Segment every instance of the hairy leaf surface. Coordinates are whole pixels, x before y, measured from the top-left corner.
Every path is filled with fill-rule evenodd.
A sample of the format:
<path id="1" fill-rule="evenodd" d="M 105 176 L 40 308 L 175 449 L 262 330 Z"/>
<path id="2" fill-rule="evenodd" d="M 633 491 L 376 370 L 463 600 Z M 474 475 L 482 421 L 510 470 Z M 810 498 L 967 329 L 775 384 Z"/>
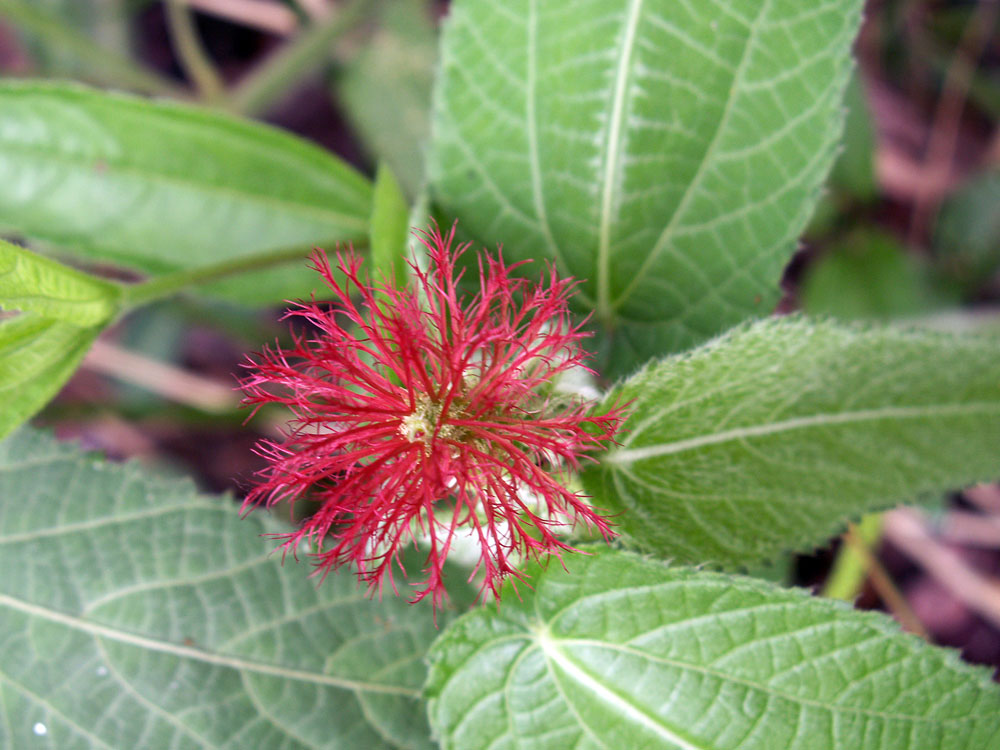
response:
<path id="1" fill-rule="evenodd" d="M 632 401 L 632 413 L 623 430 L 622 445 L 601 457 L 600 464 L 584 472 L 583 479 L 596 504 L 615 513 L 619 529 L 639 547 L 680 561 L 750 564 L 789 548 L 805 550 L 823 542 L 850 518 L 933 492 L 1000 476 L 1000 351 L 994 338 L 846 326 L 794 318 L 764 321 L 738 329 L 690 353 L 654 363 L 613 390 L 610 400 Z"/>
<path id="2" fill-rule="evenodd" d="M 572 555 L 566 559 L 568 572 L 553 564 L 533 580 L 534 590 L 505 598 L 502 609 L 485 608 L 468 614 L 449 627 L 432 647 L 428 687 L 431 721 L 444 750 L 544 750 L 619 748 L 640 750 L 972 750 L 1000 743 L 1000 693 L 985 671 L 962 664 L 955 653 L 938 649 L 902 632 L 884 615 L 852 611 L 843 605 L 755 580 L 665 566 L 627 553 L 602 552 L 592 556 Z"/>

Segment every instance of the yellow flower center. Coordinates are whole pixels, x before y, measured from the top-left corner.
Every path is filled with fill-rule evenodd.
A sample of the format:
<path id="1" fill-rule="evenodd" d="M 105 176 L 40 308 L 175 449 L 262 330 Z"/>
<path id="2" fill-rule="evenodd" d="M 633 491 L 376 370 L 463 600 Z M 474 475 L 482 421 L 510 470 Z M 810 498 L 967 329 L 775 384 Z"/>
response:
<path id="1" fill-rule="evenodd" d="M 399 435 L 412 443 L 422 442 L 429 448 L 435 436 L 445 439 L 461 440 L 466 430 L 450 424 L 445 421 L 450 414 L 462 413 L 460 408 L 456 409 L 454 401 L 448 413 L 443 413 L 443 406 L 422 395 L 417 401 L 414 412 L 402 419 L 399 428 Z"/>

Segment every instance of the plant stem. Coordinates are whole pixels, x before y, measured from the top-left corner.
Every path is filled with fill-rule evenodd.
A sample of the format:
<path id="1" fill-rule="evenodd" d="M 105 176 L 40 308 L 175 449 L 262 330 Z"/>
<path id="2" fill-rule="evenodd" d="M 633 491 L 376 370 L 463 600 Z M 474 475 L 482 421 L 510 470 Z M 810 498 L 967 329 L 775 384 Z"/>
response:
<path id="1" fill-rule="evenodd" d="M 224 261 L 219 263 L 165 274 L 137 284 L 122 286 L 122 295 L 123 309 L 127 310 L 139 306 L 173 295 L 189 287 L 205 284 L 231 276 L 262 269 L 290 261 L 303 259 L 309 251 L 300 246 L 251 255 Z"/>
<path id="2" fill-rule="evenodd" d="M 926 523 L 920 514 L 912 509 L 899 509 L 889 513 L 886 524 L 886 538 L 940 584 L 955 598 L 995 626 L 1000 626 L 1000 579 L 978 571 L 953 549 L 933 537 L 926 527 Z"/>
<path id="3" fill-rule="evenodd" d="M 864 561 L 872 584 L 890 612 L 904 629 L 926 640 L 930 639 L 929 634 L 887 571 L 861 537 L 852 523 L 844 539 Z"/>
<path id="4" fill-rule="evenodd" d="M 356 27 L 360 21 L 370 13 L 374 4 L 365 0 L 353 0 L 348 5 L 320 22 L 308 28 L 274 54 L 241 82 L 231 94 L 226 104 L 229 109 L 247 116 L 261 115 L 305 73 L 328 58 L 330 47 L 334 40 Z"/>
<path id="5" fill-rule="evenodd" d="M 239 405 L 239 398 L 232 383 L 220 381 L 202 376 L 98 339 L 84 358 L 81 366 L 144 389 L 165 398 L 205 412 L 214 413 L 223 413 L 235 410 Z"/>
<path id="6" fill-rule="evenodd" d="M 199 92 L 202 99 L 210 103 L 219 102 L 224 90 L 224 84 L 199 39 L 191 10 L 183 0 L 166 0 L 166 15 L 172 43 L 179 62 Z"/>
<path id="7" fill-rule="evenodd" d="M 197 9 L 205 13 L 234 22 L 240 25 L 282 36 L 286 36 L 295 33 L 299 25 L 298 18 L 293 10 L 284 5 L 267 0 L 185 0 L 189 7 Z"/>
<path id="8" fill-rule="evenodd" d="M 854 545 L 847 543 L 846 534 L 822 593 L 825 597 L 838 599 L 852 603 L 859 594 L 868 572 L 865 557 L 858 553 Z M 881 514 L 873 514 L 864 517 L 858 526 L 850 525 L 850 531 L 856 531 L 856 535 L 868 546 L 876 544 L 881 534 L 882 520 Z"/>
<path id="9" fill-rule="evenodd" d="M 19 29 L 32 33 L 63 50 L 69 51 L 81 61 L 95 70 L 103 73 L 106 81 L 140 92 L 184 98 L 187 94 L 182 88 L 169 79 L 147 69 L 140 64 L 107 50 L 96 43 L 91 38 L 67 25 L 50 12 L 22 0 L 0 0 L 0 17 L 8 20 Z"/>
<path id="10" fill-rule="evenodd" d="M 827 596 L 853 602 L 866 578 L 869 579 L 888 609 L 904 629 L 926 640 L 930 636 L 884 567 L 876 557 L 871 548 L 882 536 L 884 517 L 880 514 L 872 514 L 863 518 L 859 525 L 849 524 L 848 530 L 844 535 L 842 548 L 823 593 Z"/>

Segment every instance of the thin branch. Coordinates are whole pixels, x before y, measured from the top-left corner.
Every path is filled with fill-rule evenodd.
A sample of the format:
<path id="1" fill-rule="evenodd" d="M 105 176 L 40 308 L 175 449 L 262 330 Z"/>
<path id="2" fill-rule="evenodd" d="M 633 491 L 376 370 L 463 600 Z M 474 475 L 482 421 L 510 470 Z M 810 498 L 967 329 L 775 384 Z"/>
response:
<path id="1" fill-rule="evenodd" d="M 282 36 L 290 36 L 298 30 L 300 24 L 297 15 L 286 6 L 272 0 L 183 0 L 191 7 L 208 14 L 248 27 Z"/>
<path id="2" fill-rule="evenodd" d="M 224 90 L 224 84 L 199 39 L 192 12 L 184 0 L 165 0 L 167 20 L 173 47 L 179 62 L 199 92 L 202 99 L 211 103 L 220 100 Z"/>
<path id="3" fill-rule="evenodd" d="M 265 252 L 223 261 L 215 264 L 177 271 L 155 276 L 144 282 L 122 285 L 122 300 L 126 309 L 146 304 L 154 301 L 172 296 L 189 288 L 249 272 L 259 270 L 294 261 L 303 261 L 308 255 L 308 247 L 292 247 Z M 359 239 L 354 242 L 355 247 L 363 246 L 364 241 Z"/>
<path id="4" fill-rule="evenodd" d="M 1000 514 L 1000 485 L 996 484 L 982 484 L 966 489 L 963 493 L 964 497 L 979 508 L 988 513 L 993 513 Z"/>
<path id="5" fill-rule="evenodd" d="M 305 30 L 262 63 L 241 81 L 229 98 L 227 106 L 234 111 L 250 116 L 262 114 L 306 73 L 329 59 L 331 45 L 339 37 L 354 29 L 372 10 L 375 4 L 367 0 L 353 0 L 348 4 L 327 18 Z"/>
<path id="6" fill-rule="evenodd" d="M 860 593 L 868 574 L 867 564 L 868 558 L 858 552 L 853 545 L 847 543 L 846 533 L 832 568 L 828 576 L 822 592 L 823 597 L 834 598 L 853 603 Z M 851 525 L 850 529 L 860 536 L 868 547 L 876 545 L 881 536 L 881 526 L 882 522 L 880 514 L 871 514 L 863 518 L 857 528 Z"/>
<path id="7" fill-rule="evenodd" d="M 927 640 L 929 635 L 902 593 L 895 584 L 887 571 L 858 532 L 855 524 L 851 524 L 844 536 L 845 543 L 863 560 L 869 579 L 888 609 L 904 629 Z"/>
<path id="8" fill-rule="evenodd" d="M 980 547 L 1000 549 L 1000 514 L 990 515 L 959 511 L 951 511 L 945 518 L 941 526 L 941 532 L 946 539 L 955 543 Z"/>
<path id="9" fill-rule="evenodd" d="M 82 363 L 82 367 L 110 376 L 145 389 L 172 401 L 211 413 L 222 413 L 231 411 L 239 407 L 239 398 L 235 390 L 235 384 L 226 384 L 126 350 L 98 339 L 94 344 Z"/>
<path id="10" fill-rule="evenodd" d="M 953 596 L 996 626 L 1000 628 L 1000 579 L 988 577 L 973 569 L 955 552 L 939 542 L 927 530 L 919 513 L 908 509 L 901 509 L 887 514 L 885 526 L 885 537 L 945 587 Z"/>

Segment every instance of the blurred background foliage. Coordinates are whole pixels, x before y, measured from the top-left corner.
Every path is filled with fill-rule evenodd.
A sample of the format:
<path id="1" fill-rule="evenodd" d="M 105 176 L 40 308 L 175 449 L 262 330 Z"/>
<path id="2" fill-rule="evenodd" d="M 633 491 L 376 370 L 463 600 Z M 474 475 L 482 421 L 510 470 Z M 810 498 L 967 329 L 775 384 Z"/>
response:
<path id="1" fill-rule="evenodd" d="M 844 146 L 815 216 L 785 274 L 780 312 L 796 310 L 854 320 L 900 321 L 948 328 L 1000 328 L 996 321 L 1000 294 L 1000 0 L 870 0 L 857 46 L 858 67 L 845 102 Z M 272 122 L 327 147 L 371 176 L 380 161 L 392 168 L 409 199 L 420 196 L 438 26 L 448 2 L 408 0 L 0 0 L 0 76 L 70 78 L 114 89 L 185 99 Z M 233 387 L 245 353 L 287 334 L 278 310 L 249 310 L 191 295 L 155 305 L 132 315 L 101 338 L 81 370 L 40 418 L 60 433 L 116 457 L 140 456 L 168 470 L 194 474 L 206 489 L 240 491 L 256 467 L 251 445 L 275 424 L 262 419 L 245 428 Z M 871 522 L 845 539 L 860 550 L 861 607 L 885 607 L 940 644 L 957 646 L 971 660 L 1000 666 L 1000 489 L 984 485 L 941 502 L 935 497 L 914 531 L 913 514 Z M 759 575 L 827 588 L 836 544 L 812 557 L 781 561 Z"/>

